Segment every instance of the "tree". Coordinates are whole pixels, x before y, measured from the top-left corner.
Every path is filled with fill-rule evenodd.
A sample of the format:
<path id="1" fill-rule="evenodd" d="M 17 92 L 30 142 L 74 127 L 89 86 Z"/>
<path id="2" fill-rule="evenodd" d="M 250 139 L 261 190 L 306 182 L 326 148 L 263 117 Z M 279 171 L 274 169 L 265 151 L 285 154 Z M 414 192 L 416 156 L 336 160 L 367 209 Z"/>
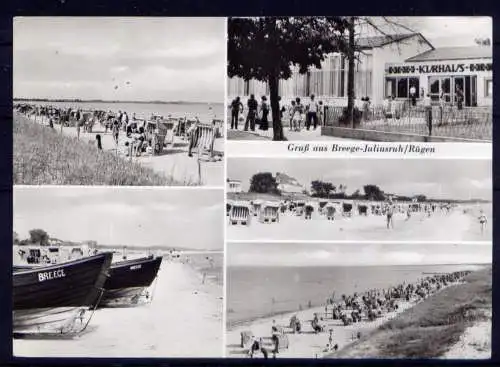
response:
<path id="1" fill-rule="evenodd" d="M 269 83 L 269 87 L 273 126 L 273 140 L 285 140 L 280 116 L 278 96 L 279 79 L 288 80 L 292 75 L 292 66 L 298 66 L 300 74 L 305 74 L 311 65 L 319 69 L 326 55 L 333 52 L 346 52 L 347 48 L 343 35 L 349 23 L 342 17 L 262 17 L 258 18 L 228 18 L 228 77 L 241 77 L 246 81 L 253 79 Z"/>
<path id="2" fill-rule="evenodd" d="M 358 189 L 350 196 L 354 199 L 358 199 L 362 198 L 362 196 L 359 189 Z"/>
<path id="3" fill-rule="evenodd" d="M 275 178 L 272 174 L 273 173 L 265 172 L 263 173 L 258 173 L 253 175 L 251 179 L 250 184 L 249 192 L 261 193 L 276 194 L 280 194 L 280 191 L 278 189 L 278 185 Z"/>
<path id="4" fill-rule="evenodd" d="M 379 26 L 369 17 L 355 17 L 351 16 L 351 17 L 346 18 L 347 24 L 348 38 L 347 47 L 348 69 L 347 92 L 348 101 L 347 102 L 347 125 L 349 125 L 353 128 L 355 127 L 354 120 L 354 101 L 356 97 L 354 89 L 355 87 L 355 61 L 357 56 L 356 53 L 362 51 L 356 43 L 355 36 L 355 31 L 356 25 L 364 24 L 369 26 L 376 31 L 381 34 L 388 37 L 388 39 L 392 39 L 393 36 Z M 416 33 L 413 29 L 401 23 L 391 19 L 388 17 L 381 17 L 386 26 L 390 26 L 395 30 L 403 29 L 411 33 Z"/>
<path id="5" fill-rule="evenodd" d="M 347 95 L 348 99 L 347 108 L 347 123 L 351 125 L 352 128 L 354 128 L 354 102 L 355 96 L 354 85 L 355 63 L 355 51 L 356 47 L 355 42 L 355 17 L 349 17 L 348 34 L 348 38 L 349 36 L 347 53 L 348 61 L 348 72 Z"/>
<path id="6" fill-rule="evenodd" d="M 48 245 L 49 236 L 48 233 L 41 229 L 33 229 L 29 231 L 30 238 L 30 242 L 33 243 L 37 243 L 41 246 L 45 246 Z"/>
<path id="7" fill-rule="evenodd" d="M 364 186 L 363 187 L 365 198 L 369 200 L 381 201 L 385 200 L 385 196 L 383 191 L 376 185 L 369 184 Z"/>
<path id="8" fill-rule="evenodd" d="M 418 202 L 423 202 L 427 201 L 427 197 L 424 195 L 417 195 L 416 198 Z"/>
<path id="9" fill-rule="evenodd" d="M 19 236 L 17 232 L 13 231 L 13 241 L 14 245 L 18 245 L 19 243 Z"/>
<path id="10" fill-rule="evenodd" d="M 331 193 L 336 191 L 336 188 L 332 183 L 328 182 L 324 182 L 319 180 L 315 180 L 311 182 L 311 188 L 313 192 L 312 196 L 315 197 L 323 198 L 327 198 L 329 197 Z"/>

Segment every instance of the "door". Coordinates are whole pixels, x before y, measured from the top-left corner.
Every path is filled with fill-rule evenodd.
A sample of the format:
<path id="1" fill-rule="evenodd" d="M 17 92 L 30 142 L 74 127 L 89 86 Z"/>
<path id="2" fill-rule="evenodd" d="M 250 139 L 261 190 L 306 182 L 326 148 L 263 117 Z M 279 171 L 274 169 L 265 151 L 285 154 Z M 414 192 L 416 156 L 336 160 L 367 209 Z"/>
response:
<path id="1" fill-rule="evenodd" d="M 446 102 L 448 103 L 451 102 L 451 79 L 450 77 L 446 77 L 441 79 L 441 89 L 444 93 L 444 97 Z"/>
<path id="2" fill-rule="evenodd" d="M 476 107 L 477 105 L 477 77 L 475 76 L 471 76 L 471 86 L 470 90 L 471 98 L 471 106 Z"/>
<path id="3" fill-rule="evenodd" d="M 440 82 L 439 77 L 431 76 L 429 79 L 428 83 L 429 87 L 429 92 L 430 96 L 433 101 L 437 101 L 439 99 L 440 89 Z"/>
<path id="4" fill-rule="evenodd" d="M 458 97 L 459 95 L 457 91 L 459 88 L 462 92 L 462 96 L 463 94 L 464 100 L 461 102 L 464 102 L 467 91 L 465 87 L 465 78 L 463 77 L 456 77 L 454 78 L 453 95 L 453 104 L 457 106 L 458 101 Z"/>
<path id="5" fill-rule="evenodd" d="M 466 75 L 465 80 L 464 99 L 464 105 L 467 106 L 471 106 L 472 104 L 472 102 L 471 97 L 472 95 L 471 90 L 472 92 L 471 83 L 471 77 Z"/>

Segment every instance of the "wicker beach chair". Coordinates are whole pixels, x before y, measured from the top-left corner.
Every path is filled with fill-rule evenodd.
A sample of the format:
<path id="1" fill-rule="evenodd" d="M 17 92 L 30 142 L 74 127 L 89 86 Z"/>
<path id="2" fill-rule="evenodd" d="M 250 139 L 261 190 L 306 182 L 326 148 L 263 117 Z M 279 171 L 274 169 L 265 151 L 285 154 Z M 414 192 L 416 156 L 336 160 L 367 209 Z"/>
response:
<path id="1" fill-rule="evenodd" d="M 199 160 L 206 156 L 210 160 L 212 159 L 214 151 L 215 134 L 215 130 L 214 126 L 207 124 L 200 124 L 196 127 L 196 131 L 194 132 L 196 139 L 193 149 L 196 149 L 197 154 Z"/>

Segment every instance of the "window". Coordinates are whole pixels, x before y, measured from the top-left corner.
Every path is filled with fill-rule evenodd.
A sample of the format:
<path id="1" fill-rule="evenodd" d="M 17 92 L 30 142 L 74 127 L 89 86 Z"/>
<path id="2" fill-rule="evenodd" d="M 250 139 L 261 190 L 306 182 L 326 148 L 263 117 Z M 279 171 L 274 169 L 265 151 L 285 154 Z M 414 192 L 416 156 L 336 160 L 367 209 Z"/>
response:
<path id="1" fill-rule="evenodd" d="M 419 78 L 410 77 L 412 78 L 405 77 L 400 78 L 386 78 L 385 97 L 390 97 L 394 96 L 396 98 L 403 98 L 405 99 L 410 98 L 410 88 L 414 86 L 417 98 L 419 94 Z"/>
<path id="2" fill-rule="evenodd" d="M 397 87 L 397 93 L 396 97 L 399 98 L 408 98 L 408 78 L 398 78 Z"/>
<path id="3" fill-rule="evenodd" d="M 385 97 L 388 98 L 386 97 L 396 96 L 396 78 L 386 78 L 386 82 Z"/>
<path id="4" fill-rule="evenodd" d="M 492 79 L 485 79 L 485 97 L 492 97 L 493 93 L 493 83 Z"/>
<path id="5" fill-rule="evenodd" d="M 451 102 L 451 77 L 444 77 L 430 76 L 429 79 L 429 90 L 431 97 L 431 99 L 435 101 L 439 100 L 442 91 L 444 94 L 444 98 L 446 102 Z"/>

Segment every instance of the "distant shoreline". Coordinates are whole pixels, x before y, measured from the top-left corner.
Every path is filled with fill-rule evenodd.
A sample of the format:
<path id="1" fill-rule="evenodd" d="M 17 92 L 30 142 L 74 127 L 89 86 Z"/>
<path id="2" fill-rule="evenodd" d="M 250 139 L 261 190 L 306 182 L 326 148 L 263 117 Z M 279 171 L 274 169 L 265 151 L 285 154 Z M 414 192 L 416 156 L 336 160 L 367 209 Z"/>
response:
<path id="1" fill-rule="evenodd" d="M 238 193 L 228 192 L 226 196 L 230 200 L 240 201 L 261 199 L 262 200 L 294 200 L 292 196 L 288 193 L 274 194 L 250 192 L 240 192 Z M 344 197 L 334 197 L 333 194 L 331 198 L 315 197 L 304 194 L 299 195 L 310 201 L 336 201 L 343 200 L 370 201 L 381 203 L 386 201 L 384 200 L 369 200 L 363 197 L 352 197 L 351 195 L 347 195 Z M 425 200 L 428 202 L 447 202 L 455 204 L 492 204 L 492 201 L 484 199 L 448 199 L 430 198 L 430 197 Z M 300 198 L 296 199 L 300 201 Z"/>
<path id="2" fill-rule="evenodd" d="M 241 318 L 232 319 L 228 316 L 226 320 L 226 326 L 228 330 L 233 330 L 245 326 L 250 326 L 254 323 L 263 321 L 275 317 L 279 317 L 290 314 L 307 311 L 312 311 L 324 308 L 324 304 L 318 304 L 315 302 L 310 306 L 305 305 L 305 306 L 288 309 L 286 310 L 264 311 L 257 315 L 246 316 Z M 492 263 L 479 263 L 477 264 L 407 264 L 403 265 L 399 264 L 395 265 L 362 265 L 346 266 L 349 267 L 367 267 L 416 266 L 421 267 L 450 266 L 479 267 L 471 271 L 476 272 L 490 268 Z M 253 266 L 228 266 L 228 268 L 254 268 Z M 340 267 L 344 265 L 333 265 L 331 266 L 325 265 L 319 267 Z M 228 305 L 228 313 L 234 313 L 234 310 Z M 257 266 L 264 268 L 268 267 L 275 268 L 280 266 Z M 431 275 L 437 273 L 430 273 L 422 272 L 422 275 Z M 329 296 L 325 293 L 324 300 Z M 445 272 L 442 274 L 446 274 L 450 272 Z M 296 302 L 300 304 L 300 300 Z"/>
<path id="3" fill-rule="evenodd" d="M 16 102 L 52 102 L 61 103 L 97 103 L 128 104 L 167 104 L 190 105 L 202 105 L 219 104 L 223 104 L 223 102 L 201 102 L 179 101 L 142 101 L 108 100 L 102 100 L 96 99 L 91 100 L 69 99 L 53 99 L 31 98 L 14 98 L 13 101 Z"/>

